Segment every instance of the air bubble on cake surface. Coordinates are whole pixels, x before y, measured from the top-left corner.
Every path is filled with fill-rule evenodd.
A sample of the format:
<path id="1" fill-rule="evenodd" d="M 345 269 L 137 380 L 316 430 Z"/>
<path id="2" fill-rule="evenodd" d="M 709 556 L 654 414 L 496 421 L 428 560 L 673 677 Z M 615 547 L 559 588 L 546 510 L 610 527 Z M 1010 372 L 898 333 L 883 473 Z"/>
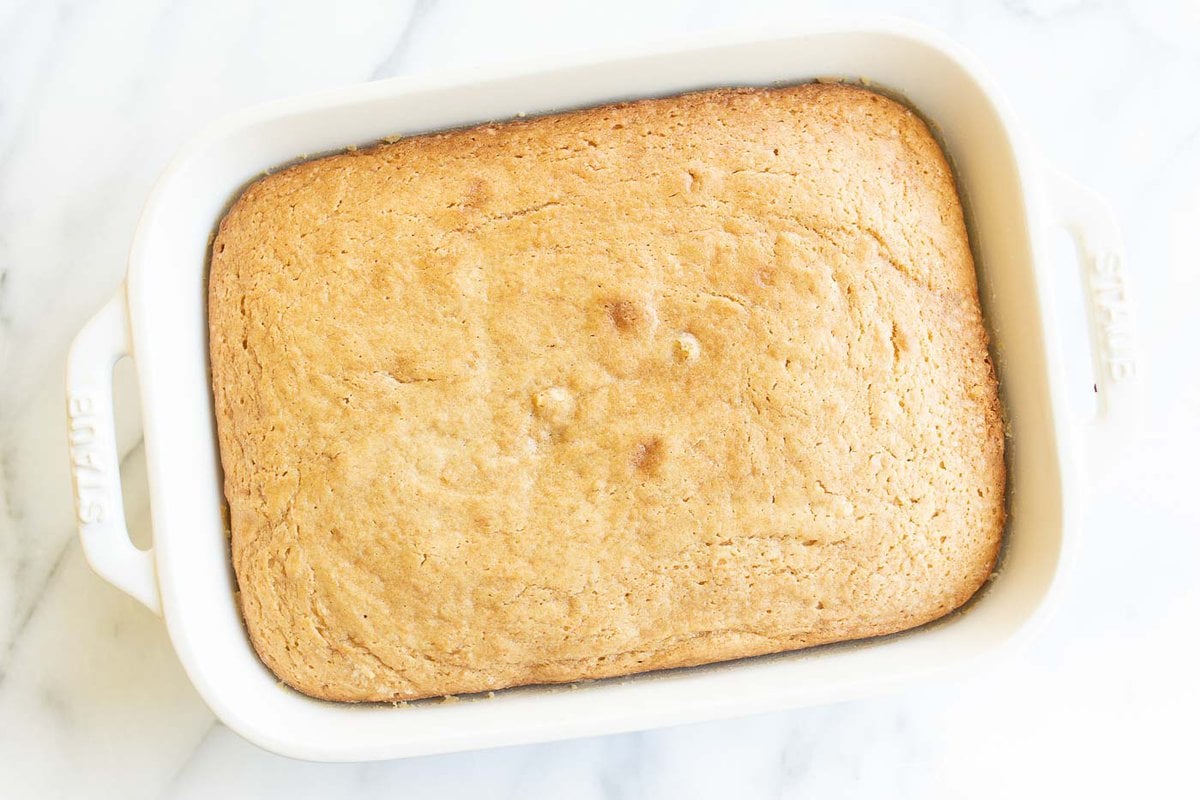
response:
<path id="1" fill-rule="evenodd" d="M 567 424 L 573 416 L 575 409 L 575 399 L 573 393 L 567 388 L 560 386 L 553 386 L 534 393 L 533 404 L 534 410 L 538 417 L 554 427 L 559 427 Z"/>
<path id="2" fill-rule="evenodd" d="M 666 448 L 663 440 L 656 436 L 637 443 L 633 449 L 631 461 L 635 469 L 641 472 L 654 473 L 659 469 L 666 457 Z"/>
<path id="3" fill-rule="evenodd" d="M 644 335 L 653 332 L 658 323 L 657 311 L 652 304 L 639 300 L 623 298 L 616 298 L 607 301 L 604 305 L 608 321 L 617 332 L 624 335 Z"/>
<path id="4" fill-rule="evenodd" d="M 693 363 L 699 359 L 701 351 L 701 347 L 699 341 L 693 334 L 686 332 L 682 332 L 677 335 L 673 343 L 673 356 L 678 363 Z"/>
<path id="5" fill-rule="evenodd" d="M 623 332 L 631 331 L 637 327 L 641 321 L 642 315 L 636 304 L 627 300 L 615 300 L 608 303 L 606 307 L 609 318 L 614 327 Z"/>

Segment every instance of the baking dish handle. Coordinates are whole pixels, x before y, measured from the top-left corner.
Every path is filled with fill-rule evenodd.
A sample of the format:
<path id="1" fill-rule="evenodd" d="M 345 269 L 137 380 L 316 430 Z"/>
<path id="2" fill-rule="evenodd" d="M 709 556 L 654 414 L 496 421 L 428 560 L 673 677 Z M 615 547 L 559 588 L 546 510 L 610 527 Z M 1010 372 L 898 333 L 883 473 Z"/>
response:
<path id="1" fill-rule="evenodd" d="M 113 297 L 86 325 L 73 342 L 68 356 L 66 386 L 69 447 L 77 524 L 84 554 L 95 572 L 145 605 L 158 615 L 161 611 L 152 550 L 139 550 L 130 539 L 124 514 L 113 404 L 113 369 L 118 360 L 131 353 L 125 289 L 123 284 Z"/>
<path id="2" fill-rule="evenodd" d="M 1124 249 L 1116 217 L 1110 205 L 1101 195 L 1058 170 L 1049 168 L 1047 178 L 1057 222 L 1074 238 L 1079 256 L 1097 397 L 1096 414 L 1086 427 L 1087 465 L 1093 471 L 1114 465 L 1126 453 L 1139 432 L 1142 420 L 1142 401 L 1135 322 L 1124 262 Z"/>

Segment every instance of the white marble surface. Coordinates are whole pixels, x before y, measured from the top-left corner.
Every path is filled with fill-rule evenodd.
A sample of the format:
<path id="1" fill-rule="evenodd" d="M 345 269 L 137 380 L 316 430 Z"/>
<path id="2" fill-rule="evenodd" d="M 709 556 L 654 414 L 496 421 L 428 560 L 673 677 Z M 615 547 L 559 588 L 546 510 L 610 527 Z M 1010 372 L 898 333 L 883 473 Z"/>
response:
<path id="1" fill-rule="evenodd" d="M 1032 0 L 823 4 L 788 2 L 532 2 L 348 0 L 335 15 L 316 3 L 166 0 L 79 2 L 0 1 L 0 723 L 0 797 L 178 798 L 239 797 L 922 797 L 1194 796 L 1200 698 L 1200 516 L 1196 505 L 1200 435 L 1200 110 L 1200 4 Z M 62 368 L 70 337 L 118 283 L 139 209 L 156 174 L 183 140 L 215 116 L 263 100 L 381 77 L 651 40 L 682 32 L 801 18 L 836 7 L 909 16 L 945 30 L 973 49 L 992 70 L 1048 159 L 1110 195 L 1124 225 L 1143 343 L 1148 410 L 1144 440 L 1093 494 L 1084 515 L 1084 543 L 1058 613 L 1030 644 L 971 674 L 845 704 L 647 733 L 366 765 L 317 765 L 290 761 L 258 750 L 215 723 L 182 674 L 160 621 L 88 571 L 74 535 L 65 453 Z M 136 423 L 121 433 L 127 483 L 143 470 Z M 149 537 L 145 493 L 133 488 L 126 500 L 138 536 Z M 1070 352 L 1082 363 L 1081 339 Z"/>

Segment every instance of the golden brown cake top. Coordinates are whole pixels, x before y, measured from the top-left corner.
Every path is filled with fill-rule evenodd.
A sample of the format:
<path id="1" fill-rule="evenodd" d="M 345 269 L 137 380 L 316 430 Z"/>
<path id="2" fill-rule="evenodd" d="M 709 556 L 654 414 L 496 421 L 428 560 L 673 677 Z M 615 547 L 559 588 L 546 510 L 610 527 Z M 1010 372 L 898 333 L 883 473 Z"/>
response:
<path id="1" fill-rule="evenodd" d="M 284 681 L 309 695 L 342 700 L 392 700 L 597 677 L 739 657 L 901 630 L 944 615 L 971 596 L 991 570 L 1003 527 L 1004 469 L 1000 412 L 963 219 L 951 172 L 926 126 L 903 106 L 870 92 L 837 84 L 704 92 L 422 137 L 300 164 L 251 184 L 222 222 L 213 250 L 210 296 L 212 368 L 234 560 L 247 627 L 260 657 Z"/>

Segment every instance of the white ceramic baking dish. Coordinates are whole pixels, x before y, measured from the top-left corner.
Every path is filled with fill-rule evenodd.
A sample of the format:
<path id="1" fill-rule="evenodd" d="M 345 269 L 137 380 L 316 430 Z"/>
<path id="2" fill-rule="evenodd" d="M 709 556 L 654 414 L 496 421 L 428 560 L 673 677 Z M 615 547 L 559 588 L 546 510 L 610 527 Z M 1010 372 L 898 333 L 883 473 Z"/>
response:
<path id="1" fill-rule="evenodd" d="M 134 238 L 126 283 L 75 340 L 68 365 L 68 403 L 79 527 L 85 552 L 95 571 L 163 616 L 179 657 L 196 688 L 224 723 L 255 743 L 282 754 L 317 760 L 368 760 L 622 731 L 837 700 L 989 655 L 1027 629 L 1046 609 L 1077 533 L 1079 444 L 1094 444 L 1103 458 L 1137 412 L 1137 389 L 1119 246 L 1111 215 L 1091 192 L 1051 171 L 1022 138 L 1006 105 L 969 55 L 940 36 L 906 23 L 874 20 L 811 23 L 785 34 L 716 36 L 598 60 L 378 82 L 269 105 L 229 118 L 211 128 L 178 154 L 153 190 Z M 254 654 L 239 618 L 224 524 L 207 355 L 205 305 L 207 249 L 216 222 L 241 187 L 267 169 L 307 155 L 403 134 L 707 87 L 801 82 L 819 78 L 859 80 L 904 97 L 934 124 L 953 160 L 968 207 L 980 281 L 1010 422 L 1011 516 L 999 575 L 964 611 L 917 631 L 864 642 L 571 687 L 521 689 L 454 703 L 343 705 L 313 700 L 280 685 Z M 1048 297 L 1049 272 L 1080 266 L 1047 261 L 1046 234 L 1054 226 L 1070 228 L 1079 239 L 1100 403 L 1095 419 L 1071 419 Z M 154 538 L 150 551 L 135 549 L 124 526 L 112 412 L 112 365 L 126 353 L 137 359 Z"/>

